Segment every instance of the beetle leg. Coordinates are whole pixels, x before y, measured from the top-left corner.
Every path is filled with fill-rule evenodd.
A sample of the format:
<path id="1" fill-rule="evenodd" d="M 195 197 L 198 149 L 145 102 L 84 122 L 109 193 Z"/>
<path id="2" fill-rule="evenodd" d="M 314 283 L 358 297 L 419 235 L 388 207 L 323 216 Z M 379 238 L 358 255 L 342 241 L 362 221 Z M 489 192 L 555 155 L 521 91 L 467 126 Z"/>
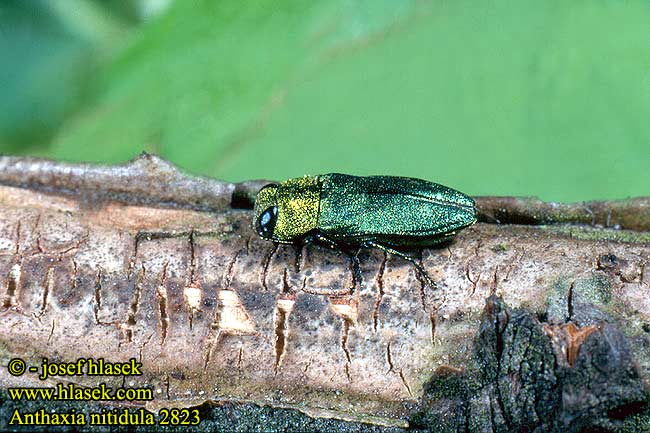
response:
<path id="1" fill-rule="evenodd" d="M 371 240 L 367 240 L 362 245 L 365 247 L 372 247 L 377 248 L 383 251 L 397 256 L 409 261 L 426 281 L 429 286 L 434 289 L 438 289 L 437 285 L 430 277 L 427 272 L 416 259 L 403 252 L 382 244 L 376 242 Z"/>
<path id="2" fill-rule="evenodd" d="M 295 258 L 294 265 L 295 272 L 298 273 L 300 272 L 302 267 L 303 253 L 304 248 L 306 244 L 307 243 L 297 243 L 299 244 L 294 244 Z"/>
<path id="3" fill-rule="evenodd" d="M 357 285 L 362 285 L 363 279 L 360 266 L 360 262 L 358 258 L 358 255 L 360 251 L 358 247 L 354 254 L 348 253 L 352 265 L 353 281 L 353 288 L 357 288 Z"/>
<path id="4" fill-rule="evenodd" d="M 321 233 L 316 232 L 311 235 L 311 239 L 316 242 L 329 247 L 331 249 L 345 253 L 348 257 L 350 261 L 352 274 L 352 283 L 351 293 L 353 293 L 358 285 L 362 284 L 362 276 L 359 258 L 358 260 L 359 248 L 353 254 L 349 248 L 344 248 L 336 242 Z"/>
<path id="5" fill-rule="evenodd" d="M 318 232 L 316 232 L 311 235 L 311 240 L 312 240 L 321 244 L 327 246 L 332 249 L 339 251 L 343 251 L 339 244 L 329 238 Z"/>

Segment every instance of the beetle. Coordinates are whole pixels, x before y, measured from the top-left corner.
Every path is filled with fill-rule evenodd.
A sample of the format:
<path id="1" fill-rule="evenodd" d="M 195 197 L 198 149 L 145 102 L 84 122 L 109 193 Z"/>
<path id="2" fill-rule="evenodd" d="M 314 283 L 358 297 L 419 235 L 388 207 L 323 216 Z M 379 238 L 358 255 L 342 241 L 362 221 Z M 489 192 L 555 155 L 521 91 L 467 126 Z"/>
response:
<path id="1" fill-rule="evenodd" d="M 460 192 L 439 184 L 415 178 L 388 176 L 370 176 L 364 177 L 335 173 L 314 176 L 306 176 L 266 185 L 259 190 L 255 199 L 253 225 L 260 238 L 283 244 L 293 244 L 301 247 L 312 242 L 324 245 L 347 254 L 351 261 L 353 272 L 353 287 L 361 280 L 360 264 L 357 256 L 360 248 L 377 248 L 410 261 L 433 288 L 437 287 L 421 265 L 412 257 L 399 249 L 428 247 L 449 240 L 460 230 L 476 223 L 476 209 L 474 199 Z"/>

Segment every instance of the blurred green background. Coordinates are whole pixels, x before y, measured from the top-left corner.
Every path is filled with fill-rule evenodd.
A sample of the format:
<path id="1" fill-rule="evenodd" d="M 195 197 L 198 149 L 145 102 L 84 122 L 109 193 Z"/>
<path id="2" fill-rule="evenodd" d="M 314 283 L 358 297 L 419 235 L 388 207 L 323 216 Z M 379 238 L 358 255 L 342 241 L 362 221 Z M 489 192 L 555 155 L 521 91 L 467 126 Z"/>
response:
<path id="1" fill-rule="evenodd" d="M 650 195 L 650 8 L 647 1 L 463 1 L 329 0 L 325 1 L 217 0 L 0 0 L 0 152 L 75 160 L 114 162 L 129 160 L 143 150 L 159 154 L 190 171 L 232 181 L 254 178 L 277 179 L 336 171 L 358 174 L 388 174 L 414 176 L 445 183 L 473 195 L 537 195 L 544 199 L 568 201 Z"/>

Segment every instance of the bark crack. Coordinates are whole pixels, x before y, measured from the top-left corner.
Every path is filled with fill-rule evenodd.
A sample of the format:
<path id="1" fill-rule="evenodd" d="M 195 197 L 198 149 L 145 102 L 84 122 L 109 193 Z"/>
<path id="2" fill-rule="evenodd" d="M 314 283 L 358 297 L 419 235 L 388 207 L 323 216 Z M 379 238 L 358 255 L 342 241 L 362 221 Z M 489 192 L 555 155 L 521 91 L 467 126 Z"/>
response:
<path id="1" fill-rule="evenodd" d="M 132 272 L 135 265 L 138 254 L 139 245 L 141 238 L 146 238 L 147 240 L 151 240 L 150 234 L 140 232 L 135 235 L 134 240 L 133 251 L 132 255 L 129 260 L 127 268 L 127 280 L 131 280 L 132 276 Z"/>
<path id="2" fill-rule="evenodd" d="M 72 265 L 72 269 L 73 271 L 71 281 L 71 285 L 74 291 L 76 291 L 78 283 L 77 284 L 78 271 L 78 267 L 77 263 L 73 258 L 71 261 Z"/>
<path id="3" fill-rule="evenodd" d="M 190 259 L 190 272 L 189 285 L 192 286 L 196 284 L 196 261 L 195 248 L 196 250 L 195 241 L 195 232 L 192 228 L 190 231 L 189 238 L 188 243 L 189 241 Z"/>
<path id="4" fill-rule="evenodd" d="M 99 312 L 101 308 L 101 298 L 102 282 L 101 284 L 102 276 L 102 269 L 98 267 L 97 272 L 93 300 L 93 311 L 96 324 L 101 324 L 99 317 Z"/>
<path id="5" fill-rule="evenodd" d="M 51 341 L 52 338 L 55 330 L 55 321 L 53 318 L 49 335 L 47 340 L 47 344 L 50 345 Z"/>
<path id="6" fill-rule="evenodd" d="M 241 370 L 243 355 L 243 347 L 240 347 L 239 350 L 238 356 L 237 367 L 240 371 Z"/>
<path id="7" fill-rule="evenodd" d="M 287 321 L 288 315 L 287 311 L 279 305 L 276 305 L 275 318 L 275 367 L 274 365 L 275 375 L 277 375 L 282 361 L 285 355 L 286 349 L 286 340 L 288 332 L 288 325 Z"/>
<path id="8" fill-rule="evenodd" d="M 275 376 L 277 374 L 287 351 L 287 342 L 289 334 L 289 317 L 295 303 L 295 294 L 292 293 L 287 278 L 288 270 L 285 268 L 283 275 L 283 289 L 281 298 L 276 300 L 274 317 L 275 329 Z"/>
<path id="9" fill-rule="evenodd" d="M 437 324 L 436 318 L 436 314 L 432 312 L 432 313 L 429 314 L 430 327 L 431 331 L 431 341 L 432 345 L 435 345 L 436 328 Z"/>
<path id="10" fill-rule="evenodd" d="M 246 236 L 246 240 L 244 244 L 244 248 L 246 255 L 249 255 L 250 253 L 250 245 L 252 240 L 252 236 L 248 236 L 247 238 Z"/>
<path id="11" fill-rule="evenodd" d="M 44 314 L 48 304 L 48 299 L 50 292 L 53 288 L 54 283 L 53 278 L 54 267 L 50 266 L 47 270 L 43 283 L 43 289 L 41 305 L 39 312 L 37 314 L 38 319 Z"/>
<path id="12" fill-rule="evenodd" d="M 143 281 L 145 277 L 146 270 L 143 264 L 140 273 L 136 283 L 134 287 L 134 291 L 132 299 L 130 306 L 129 313 L 127 318 L 125 331 L 126 333 L 126 339 L 128 343 L 132 342 L 133 336 L 133 330 L 136 324 L 136 317 L 139 307 L 142 289 Z"/>
<path id="13" fill-rule="evenodd" d="M 385 356 L 389 369 L 384 373 L 386 374 L 390 373 L 394 373 L 398 375 L 402 384 L 406 390 L 410 397 L 414 397 L 410 386 L 407 381 L 402 369 L 401 367 L 398 371 L 395 366 L 393 359 L 392 360 L 391 344 L 392 343 L 388 342 L 386 348 Z"/>
<path id="14" fill-rule="evenodd" d="M 470 295 L 470 297 L 474 295 L 476 291 L 477 287 L 477 285 L 481 277 L 481 276 L 480 272 L 475 280 L 471 278 L 470 268 L 469 261 L 465 266 L 465 276 L 467 279 L 472 285 L 472 289 Z"/>
<path id="15" fill-rule="evenodd" d="M 399 376 L 410 397 L 413 397 L 413 394 L 409 385 L 403 373 L 403 371 L 401 368 L 399 371 Z"/>
<path id="16" fill-rule="evenodd" d="M 206 371 L 212 357 L 213 351 L 218 344 L 220 340 L 222 334 L 222 330 L 217 330 L 216 335 L 212 336 L 213 335 L 211 330 L 209 337 L 208 335 L 208 340 L 206 346 L 206 350 L 204 363 L 203 370 Z"/>
<path id="17" fill-rule="evenodd" d="M 145 347 L 149 342 L 155 333 L 151 332 L 139 348 L 138 352 L 139 360 L 141 363 L 143 360 L 143 352 Z M 123 379 L 126 380 L 126 376 L 123 376 Z"/>
<path id="18" fill-rule="evenodd" d="M 391 350 L 391 344 L 392 343 L 388 342 L 386 348 L 386 360 L 389 367 L 385 374 L 387 374 L 393 371 L 394 370 L 394 366 L 392 361 Z"/>
<path id="19" fill-rule="evenodd" d="M 506 273 L 504 279 L 503 277 L 503 281 L 508 281 L 510 275 L 512 271 L 515 267 L 516 263 L 521 263 L 525 253 L 525 248 L 521 248 L 521 253 L 515 256 L 508 264 L 506 268 Z"/>
<path id="20" fill-rule="evenodd" d="M 234 266 L 241 252 L 241 250 L 240 250 L 233 256 L 232 257 L 227 266 L 226 271 L 224 274 L 223 281 L 224 287 L 225 289 L 229 289 L 231 285 L 234 274 Z"/>
<path id="21" fill-rule="evenodd" d="M 87 233 L 73 245 L 61 250 L 47 252 L 47 254 L 55 255 L 54 254 L 58 255 L 58 260 L 60 260 L 66 255 L 74 251 L 75 252 L 80 249 L 82 245 L 88 241 L 89 237 L 89 233 Z"/>
<path id="22" fill-rule="evenodd" d="M 42 215 L 40 212 L 36 217 L 32 230 L 36 235 L 36 245 L 37 253 L 43 253 L 44 251 L 41 245 L 41 233 L 39 229 L 40 222 Z"/>
<path id="23" fill-rule="evenodd" d="M 20 253 L 20 247 L 21 227 L 21 221 L 19 220 L 16 225 L 15 233 L 16 237 L 14 255 L 18 256 Z"/>
<path id="24" fill-rule="evenodd" d="M 490 287 L 490 296 L 491 296 L 495 295 L 498 287 L 498 265 L 497 265 L 494 270 L 493 277 Z"/>
<path id="25" fill-rule="evenodd" d="M 379 308 L 383 298 L 384 294 L 384 284 L 383 277 L 385 270 L 388 258 L 388 254 L 384 250 L 383 255 L 383 259 L 381 264 L 376 278 L 377 286 L 377 300 L 376 300 L 373 312 L 373 326 L 374 332 L 377 332 L 378 323 L 379 315 Z"/>
<path id="26" fill-rule="evenodd" d="M 14 264 L 10 269 L 7 275 L 6 280 L 6 287 L 5 298 L 4 296 L 2 307 L 6 309 L 6 308 L 17 307 L 18 305 L 17 299 L 22 273 L 22 257 L 19 262 Z"/>
<path id="27" fill-rule="evenodd" d="M 304 368 L 303 369 L 303 375 L 306 375 L 307 373 L 307 372 L 311 366 L 312 362 L 313 362 L 313 358 L 310 357 L 307 362 Z"/>
<path id="28" fill-rule="evenodd" d="M 346 361 L 345 370 L 347 378 L 351 382 L 350 366 L 351 362 L 351 355 L 349 349 L 347 345 L 348 341 L 350 328 L 353 324 L 351 319 L 343 316 L 342 321 L 343 321 L 342 332 L 340 341 L 340 345 L 345 355 Z"/>
<path id="29" fill-rule="evenodd" d="M 572 281 L 569 287 L 567 294 L 567 312 L 568 316 L 566 317 L 565 322 L 570 322 L 572 319 L 574 311 L 573 298 L 574 287 L 575 285 L 575 281 Z"/>
<path id="30" fill-rule="evenodd" d="M 646 285 L 646 283 L 644 280 L 645 271 L 646 263 L 645 261 L 642 261 L 640 267 L 640 282 L 642 285 Z"/>
<path id="31" fill-rule="evenodd" d="M 496 371 L 500 374 L 502 371 L 502 358 L 504 354 L 504 346 L 503 335 L 509 319 L 506 315 L 503 326 L 500 326 L 498 313 L 495 317 L 496 345 L 495 353 L 497 366 Z M 505 406 L 501 389 L 498 382 L 494 385 L 496 397 L 496 400 L 507 428 L 510 430 L 510 423 L 506 414 Z M 494 275 L 495 287 L 496 285 L 496 269 Z"/>
<path id="32" fill-rule="evenodd" d="M 168 262 L 166 261 L 163 266 L 159 283 L 156 290 L 156 294 L 158 299 L 159 321 L 161 332 L 161 340 L 160 345 L 163 346 L 166 340 L 170 323 L 170 319 L 167 312 L 168 299 L 166 285 Z"/>

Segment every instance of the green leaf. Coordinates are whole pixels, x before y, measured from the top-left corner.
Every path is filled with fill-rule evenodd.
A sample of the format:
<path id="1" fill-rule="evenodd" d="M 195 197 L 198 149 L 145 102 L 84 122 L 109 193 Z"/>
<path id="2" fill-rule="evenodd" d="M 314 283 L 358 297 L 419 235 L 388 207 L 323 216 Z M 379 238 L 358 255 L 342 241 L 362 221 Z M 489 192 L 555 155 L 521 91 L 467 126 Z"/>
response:
<path id="1" fill-rule="evenodd" d="M 337 171 L 359 174 L 396 174 L 420 177 L 448 184 L 471 194 L 538 195 L 545 199 L 576 200 L 648 195 L 650 182 L 650 93 L 647 13 L 645 2 L 470 2 L 320 1 L 206 1 L 177 1 L 163 16 L 137 29 L 121 53 L 95 76 L 86 109 L 68 123 L 53 144 L 52 154 L 65 159 L 116 161 L 127 160 L 143 150 L 155 152 L 190 170 L 230 180 L 288 177 Z"/>

